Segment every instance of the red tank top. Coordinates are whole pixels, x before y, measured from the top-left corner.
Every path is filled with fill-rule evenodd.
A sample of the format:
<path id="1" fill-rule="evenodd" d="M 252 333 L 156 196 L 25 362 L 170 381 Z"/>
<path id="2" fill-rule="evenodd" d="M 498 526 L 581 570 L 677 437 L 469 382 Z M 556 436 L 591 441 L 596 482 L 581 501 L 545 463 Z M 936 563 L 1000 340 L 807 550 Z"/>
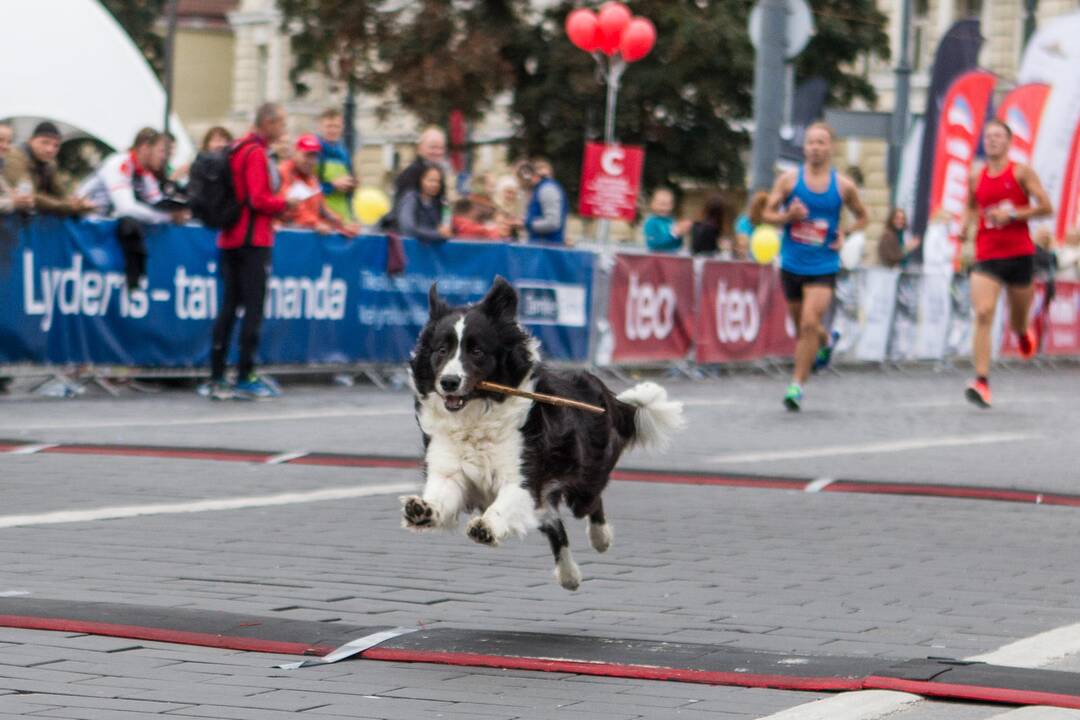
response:
<path id="1" fill-rule="evenodd" d="M 1014 163 L 1010 162 L 1003 172 L 994 177 L 990 175 L 986 166 L 982 169 L 975 191 L 975 199 L 979 214 L 979 225 L 975 241 L 976 261 L 1033 255 L 1035 251 L 1030 235 L 1027 222 L 1022 220 L 1012 221 L 1000 226 L 991 225 L 986 215 L 987 211 L 1003 203 L 1011 204 L 1014 209 L 1026 208 L 1029 204 L 1028 196 L 1015 177 Z"/>

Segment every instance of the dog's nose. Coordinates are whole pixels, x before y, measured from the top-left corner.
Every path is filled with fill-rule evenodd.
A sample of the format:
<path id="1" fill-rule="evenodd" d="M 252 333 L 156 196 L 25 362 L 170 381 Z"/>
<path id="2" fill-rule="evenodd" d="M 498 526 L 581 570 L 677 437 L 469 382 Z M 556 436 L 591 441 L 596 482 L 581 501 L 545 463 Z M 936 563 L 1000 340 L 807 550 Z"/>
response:
<path id="1" fill-rule="evenodd" d="M 440 380 L 440 385 L 443 391 L 452 393 L 456 391 L 461 387 L 462 381 L 461 377 L 456 375 L 445 375 Z"/>

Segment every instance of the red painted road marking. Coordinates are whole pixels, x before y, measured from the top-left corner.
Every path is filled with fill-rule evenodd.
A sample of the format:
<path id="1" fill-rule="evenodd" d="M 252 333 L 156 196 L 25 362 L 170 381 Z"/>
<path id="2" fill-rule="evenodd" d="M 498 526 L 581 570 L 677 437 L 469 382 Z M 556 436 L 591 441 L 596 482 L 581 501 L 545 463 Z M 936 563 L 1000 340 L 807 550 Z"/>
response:
<path id="1" fill-rule="evenodd" d="M 752 475 L 680 471 L 617 469 L 612 474 L 612 479 L 624 481 L 667 484 L 702 485 L 759 489 L 773 489 L 835 493 L 876 494 L 978 500 L 1073 507 L 1080 507 L 1080 495 L 980 486 L 967 486 L 926 483 L 884 482 L 849 480 L 834 480 L 824 485 L 820 479 L 771 477 Z M 71 444 L 43 445 L 5 441 L 0 443 L 0 453 L 21 454 L 33 449 L 37 454 L 63 454 L 159 458 L 233 462 L 260 463 L 277 460 L 279 464 L 349 468 L 415 469 L 422 465 L 419 458 L 329 453 L 312 453 L 289 457 L 287 453 L 229 449 L 122 445 Z"/>

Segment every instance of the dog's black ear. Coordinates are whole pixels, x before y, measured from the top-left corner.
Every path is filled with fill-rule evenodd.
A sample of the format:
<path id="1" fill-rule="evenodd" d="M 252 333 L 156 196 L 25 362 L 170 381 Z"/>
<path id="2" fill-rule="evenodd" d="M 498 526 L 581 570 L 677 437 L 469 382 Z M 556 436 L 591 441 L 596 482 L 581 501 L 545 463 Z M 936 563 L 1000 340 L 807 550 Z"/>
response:
<path id="1" fill-rule="evenodd" d="M 501 276 L 497 275 L 494 279 L 492 286 L 481 302 L 481 306 L 484 312 L 494 320 L 511 321 L 516 317 L 518 301 L 517 292 L 510 283 Z"/>
<path id="2" fill-rule="evenodd" d="M 429 320 L 436 320 L 446 315 L 450 312 L 450 308 L 448 304 L 443 301 L 440 297 L 437 290 L 437 283 L 433 283 L 429 290 L 428 298 L 429 302 Z"/>

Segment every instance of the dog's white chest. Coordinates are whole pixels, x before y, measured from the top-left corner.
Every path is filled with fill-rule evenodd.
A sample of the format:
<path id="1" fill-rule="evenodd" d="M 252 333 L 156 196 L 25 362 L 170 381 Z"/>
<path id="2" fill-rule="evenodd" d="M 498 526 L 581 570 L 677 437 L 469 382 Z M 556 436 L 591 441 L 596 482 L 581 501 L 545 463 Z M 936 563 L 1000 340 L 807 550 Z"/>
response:
<path id="1" fill-rule="evenodd" d="M 523 445 L 521 431 L 533 402 L 522 398 L 509 398 L 501 403 L 473 401 L 458 413 L 451 413 L 442 406 L 441 400 L 436 397 L 420 403 L 418 418 L 421 429 L 431 438 L 426 456 L 428 471 L 459 478 L 477 506 L 487 506 L 505 482 L 520 482 L 520 470 Z"/>

